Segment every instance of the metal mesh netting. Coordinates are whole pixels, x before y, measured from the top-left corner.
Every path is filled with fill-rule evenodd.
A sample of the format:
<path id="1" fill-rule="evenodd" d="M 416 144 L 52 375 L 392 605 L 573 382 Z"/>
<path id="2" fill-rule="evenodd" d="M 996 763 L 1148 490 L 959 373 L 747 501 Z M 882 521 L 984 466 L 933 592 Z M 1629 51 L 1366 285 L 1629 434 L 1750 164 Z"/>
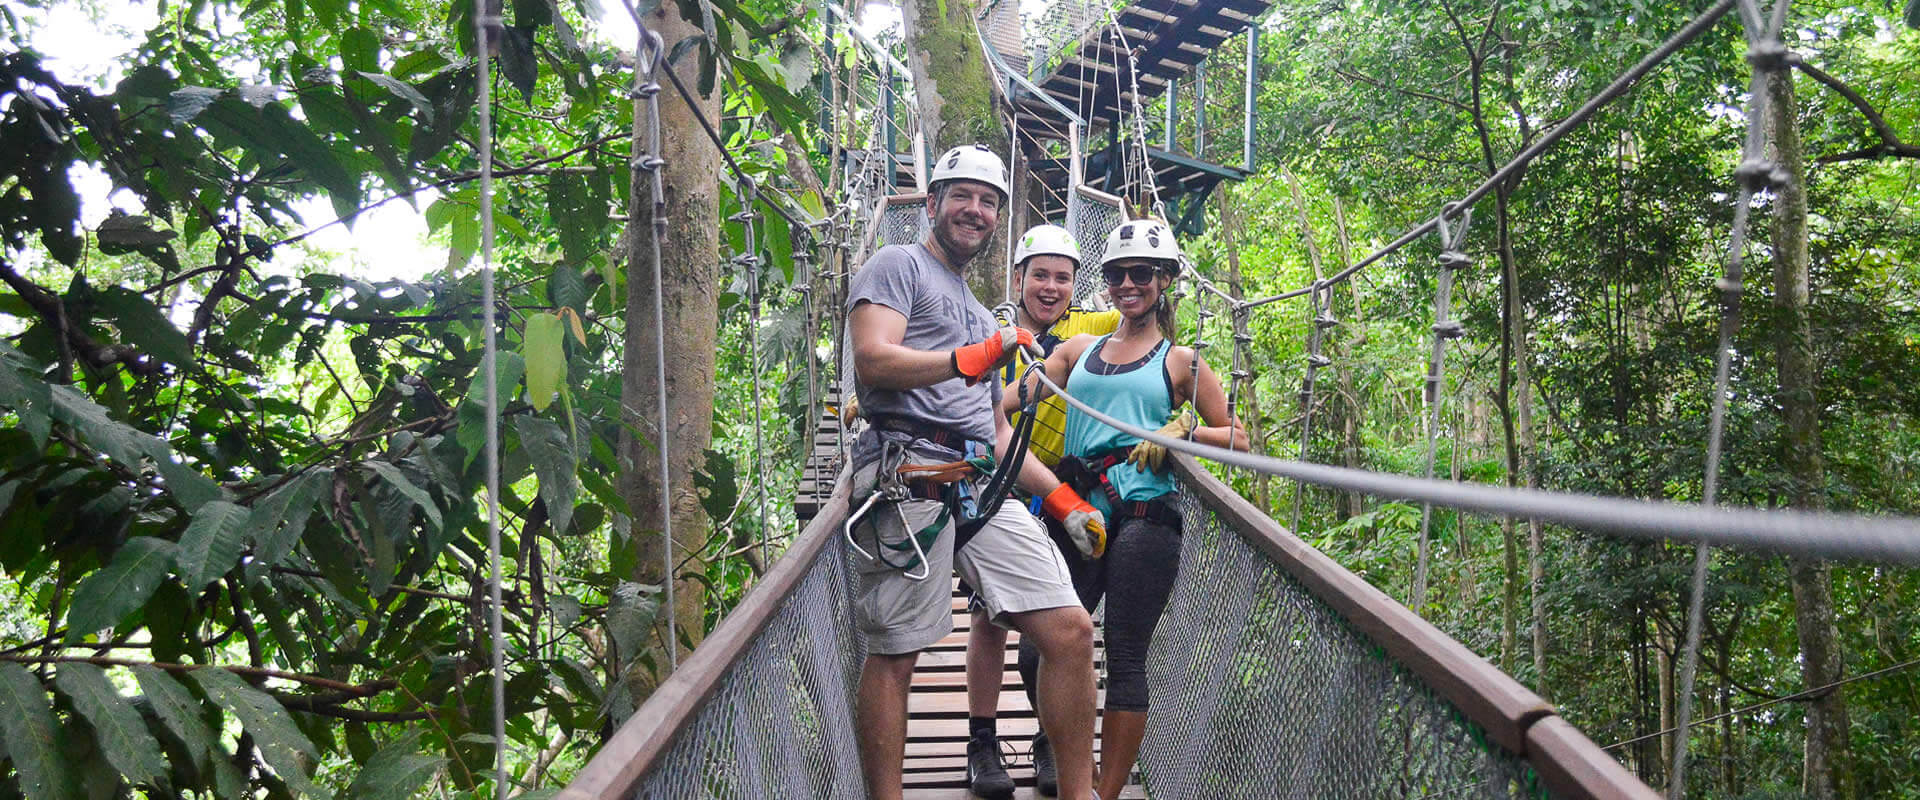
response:
<path id="1" fill-rule="evenodd" d="M 831 542 L 818 555 L 805 576 L 690 722 L 681 729 L 669 750 L 646 775 L 634 797 L 643 800 L 697 798 L 754 800 L 794 797 L 862 800 L 866 795 L 855 742 L 853 717 L 855 690 L 864 646 L 851 623 L 850 599 L 853 577 L 842 548 Z"/>
<path id="2" fill-rule="evenodd" d="M 1179 579 L 1151 643 L 1147 668 L 1153 700 L 1139 762 L 1151 797 L 1187 800 L 1273 798 L 1545 797 L 1529 765 L 1488 740 L 1456 709 L 1438 697 L 1221 520 L 1182 485 L 1185 530 Z"/>
<path id="3" fill-rule="evenodd" d="M 1112 0 L 1050 0 L 1044 10 L 1037 14 L 1023 15 L 1025 23 L 1025 43 L 1033 59 L 1029 74 L 1036 75 L 1046 74 L 1064 57 L 1074 52 L 1087 32 L 1106 21 L 1115 4 Z"/>
<path id="4" fill-rule="evenodd" d="M 1082 252 L 1082 265 L 1097 266 L 1104 253 L 1107 238 L 1122 221 L 1122 213 L 1118 204 L 1089 194 L 1076 188 L 1069 197 L 1069 226 Z M 1076 270 L 1074 295 L 1077 303 L 1085 304 L 1105 288 L 1098 268 Z"/>
<path id="5" fill-rule="evenodd" d="M 878 241 L 880 245 L 909 245 L 921 240 L 925 234 L 926 214 L 926 206 L 924 198 L 916 202 L 906 203 L 889 203 L 883 213 L 881 224 L 882 228 Z"/>

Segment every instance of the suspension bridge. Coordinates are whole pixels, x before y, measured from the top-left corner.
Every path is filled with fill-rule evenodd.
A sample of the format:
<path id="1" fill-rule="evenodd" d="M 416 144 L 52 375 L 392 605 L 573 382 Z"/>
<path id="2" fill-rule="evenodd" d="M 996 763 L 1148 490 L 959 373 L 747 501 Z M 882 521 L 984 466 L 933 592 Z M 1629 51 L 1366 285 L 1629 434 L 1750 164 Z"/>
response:
<path id="1" fill-rule="evenodd" d="M 1764 158 L 1765 132 L 1752 124 L 1744 147 L 1724 275 L 1717 390 L 1706 458 L 1706 502 L 1688 505 L 1485 487 L 1432 479 L 1433 424 L 1429 424 L 1425 478 L 1369 473 L 1214 448 L 1095 418 L 1171 449 L 1185 527 L 1179 577 L 1149 654 L 1152 707 L 1133 796 L 1167 798 L 1655 797 L 1649 788 L 1533 692 L 1241 499 L 1201 459 L 1316 485 L 1490 514 L 1534 518 L 1610 535 L 1681 540 L 1819 557 L 1920 564 L 1920 522 L 1908 519 L 1720 509 L 1712 505 L 1724 417 L 1729 343 L 1737 317 L 1749 201 L 1779 178 Z M 855 742 L 854 689 L 865 647 L 850 620 L 855 574 L 842 541 L 850 504 L 839 475 L 847 460 L 834 375 L 808 375 L 813 441 L 796 505 L 805 526 L 752 592 L 667 679 L 562 792 L 565 799 L 865 797 Z M 1250 68 L 1241 165 L 1209 163 L 1203 125 L 1191 150 L 1147 141 L 1143 103 L 1164 96 L 1170 133 L 1183 80 L 1204 106 L 1204 58 L 1232 36 L 1256 37 L 1264 0 L 1139 0 L 1115 10 L 1106 2 L 1059 0 L 1026 31 L 1001 2 L 982 20 L 979 40 L 1004 95 L 1015 157 L 1040 189 L 1016 200 L 1046 219 L 1064 219 L 1096 262 L 1106 233 L 1126 215 L 1122 198 L 1146 203 L 1188 232 L 1196 231 L 1207 192 L 1252 170 Z M 1341 274 L 1270 298 L 1236 299 L 1194 271 L 1185 292 L 1201 304 L 1200 321 L 1222 312 L 1234 320 L 1233 384 L 1245 379 L 1246 315 L 1282 300 L 1307 296 L 1323 319 L 1328 288 L 1424 236 L 1438 234 L 1440 251 L 1427 406 L 1444 377 L 1447 342 L 1461 332 L 1449 315 L 1452 275 L 1472 264 L 1463 247 L 1473 205 L 1698 36 L 1733 14 L 1747 35 L 1755 80 L 1747 120 L 1763 119 L 1765 74 L 1785 67 L 1785 0 L 1764 11 L 1755 0 L 1719 0 L 1478 187 Z M 843 200 L 820 225 L 818 255 L 806 254 L 808 307 L 836 308 L 848 275 L 880 246 L 913 242 L 925 234 L 925 142 L 913 116 L 905 67 L 868 41 L 875 53 L 864 148 L 835 149 Z M 909 798 L 965 798 L 964 611 L 956 600 L 956 633 L 923 659 L 914 684 L 907 751 Z M 1002 735 L 1021 750 L 1035 729 L 1009 665 L 1003 678 Z M 650 110 L 657 153 L 660 42 L 655 36 L 637 94 Z M 1689 698 L 1706 572 L 1698 570 L 1679 698 Z M 1302 409 L 1313 408 L 1312 370 L 1323 364 L 1315 334 Z M 640 159 L 659 199 L 658 160 Z M 1082 269 L 1079 295 L 1092 298 L 1094 270 Z M 1677 735 L 1673 763 L 1684 767 L 1686 735 Z M 841 339 L 835 319 L 808 321 Z M 754 252 L 751 213 L 745 216 L 748 260 Z M 1425 570 L 1427 522 L 1423 514 L 1420 570 Z M 1102 132 L 1105 148 L 1086 152 Z"/>

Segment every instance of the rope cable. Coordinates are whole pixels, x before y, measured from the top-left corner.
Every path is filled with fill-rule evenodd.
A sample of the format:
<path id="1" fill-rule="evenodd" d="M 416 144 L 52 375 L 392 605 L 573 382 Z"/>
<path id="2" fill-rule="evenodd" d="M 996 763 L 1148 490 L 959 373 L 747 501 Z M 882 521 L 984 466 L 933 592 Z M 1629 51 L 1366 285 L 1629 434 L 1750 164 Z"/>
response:
<path id="1" fill-rule="evenodd" d="M 678 79 L 670 68 L 662 69 L 665 53 L 664 41 L 657 32 L 649 29 L 636 8 L 629 3 L 625 5 L 640 32 L 635 61 L 635 88 L 631 96 L 647 106 L 646 150 L 635 155 L 631 168 L 647 172 L 650 177 L 651 225 L 650 249 L 655 345 L 656 410 L 658 419 L 655 447 L 658 457 L 663 546 L 663 595 L 667 640 L 665 644 L 670 670 L 678 667 L 673 529 L 668 438 L 669 418 L 665 371 L 665 324 L 661 241 L 666 234 L 666 205 L 661 171 L 667 163 L 660 156 L 662 146 L 659 101 L 660 85 L 654 77 L 664 72 L 679 87 Z M 703 119 L 683 90 L 683 97 L 696 117 Z"/>
<path id="2" fill-rule="evenodd" d="M 1786 49 L 1781 39 L 1789 0 L 1775 0 L 1770 18 L 1763 22 L 1756 0 L 1739 0 L 1742 21 L 1749 44 L 1747 59 L 1752 68 L 1747 131 L 1735 177 L 1739 185 L 1723 277 L 1717 283 L 1721 313 L 1701 506 L 1712 507 L 1716 502 L 1730 382 L 1732 341 L 1740 326 L 1743 261 L 1752 201 L 1759 192 L 1784 184 L 1789 178 L 1780 165 L 1763 160 L 1768 140 L 1765 117 L 1769 100 L 1766 84 L 1773 73 L 1786 67 Z M 1676 690 L 1678 699 L 1669 796 L 1676 800 L 1684 795 L 1689 726 L 1705 609 L 1705 594 L 1711 557 L 1707 542 L 1697 543 L 1690 588 L 1686 642 Z"/>
<path id="3" fill-rule="evenodd" d="M 1697 504 L 1598 496 L 1571 492 L 1460 483 L 1280 459 L 1173 438 L 1122 421 L 1094 409 L 1050 380 L 1043 372 L 1037 377 L 1071 406 L 1099 422 L 1136 437 L 1191 456 L 1326 487 L 1392 499 L 1426 502 L 1486 514 L 1528 517 L 1612 535 L 1651 540 L 1693 540 L 1765 551 L 1831 559 L 1867 560 L 1920 566 L 1920 518 L 1817 511 L 1706 507 Z"/>
<path id="4" fill-rule="evenodd" d="M 1449 318 L 1454 274 L 1472 263 L 1463 250 L 1472 215 L 1471 207 L 1449 205 L 1436 218 L 1442 249 L 1438 261 L 1439 269 L 1435 294 L 1431 352 L 1423 396 L 1427 406 L 1424 478 L 1432 481 L 1440 422 L 1440 412 L 1447 341 L 1465 335 L 1462 323 Z M 1423 501 L 1417 548 L 1416 565 L 1409 605 L 1417 614 L 1424 605 L 1431 554 L 1431 529 L 1432 503 Z M 1459 213 L 1458 226 L 1449 230 L 1446 220 L 1451 213 Z"/>
<path id="5" fill-rule="evenodd" d="M 1769 699 L 1698 720 L 1694 723 L 1703 725 L 1723 719 L 1746 714 L 1782 703 L 1817 700 L 1838 688 L 1856 682 L 1878 677 L 1920 664 L 1920 659 L 1913 659 L 1904 662 L 1859 675 L 1852 676 L 1792 694 Z M 1601 747 L 1602 750 L 1612 750 L 1650 739 L 1675 733 L 1680 729 L 1676 726 L 1648 733 Z"/>
<path id="6" fill-rule="evenodd" d="M 1307 462 L 1311 437 L 1311 425 L 1316 405 L 1315 395 L 1317 372 L 1319 368 L 1330 365 L 1330 360 L 1322 354 L 1324 331 L 1337 324 L 1330 312 L 1332 288 L 1328 285 L 1324 291 L 1325 306 L 1322 291 L 1311 293 L 1314 315 L 1310 322 L 1306 367 L 1299 396 L 1302 416 L 1298 460 Z M 1303 483 L 1295 481 L 1289 530 L 1298 532 L 1302 511 Z M 1237 313 L 1245 315 L 1248 311 L 1243 307 L 1235 309 Z"/>
<path id="7" fill-rule="evenodd" d="M 754 468 L 762 569 L 766 568 L 770 554 L 769 533 L 767 526 L 767 482 L 763 422 L 764 394 L 762 390 L 760 340 L 762 293 L 760 269 L 762 260 L 758 255 L 755 221 L 758 198 L 756 185 L 751 179 L 738 175 L 737 194 L 743 208 L 730 219 L 743 225 L 744 252 L 735 257 L 734 263 L 745 270 L 748 276 L 749 352 L 753 396 Z"/>
<path id="8" fill-rule="evenodd" d="M 489 59 L 484 55 L 498 31 L 503 33 L 502 20 L 497 14 L 488 14 L 485 0 L 475 0 L 475 33 L 479 48 L 476 104 L 480 163 L 479 210 L 481 225 L 481 266 L 485 402 L 485 430 L 484 459 L 486 475 L 489 582 L 488 620 L 490 648 L 491 731 L 494 743 L 494 797 L 504 800 L 508 795 L 506 764 L 504 649 L 501 551 L 498 375 L 496 332 L 496 289 L 492 261 L 495 233 L 492 204 L 493 148 Z"/>

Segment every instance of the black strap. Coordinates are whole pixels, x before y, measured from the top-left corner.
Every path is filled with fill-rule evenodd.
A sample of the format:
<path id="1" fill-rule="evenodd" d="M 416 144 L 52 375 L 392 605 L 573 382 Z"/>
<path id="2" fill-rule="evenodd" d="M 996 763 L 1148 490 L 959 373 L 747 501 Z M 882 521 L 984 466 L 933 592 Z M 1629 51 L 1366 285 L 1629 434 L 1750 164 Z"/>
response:
<path id="1" fill-rule="evenodd" d="M 1146 500 L 1128 501 L 1114 506 L 1116 519 L 1139 518 L 1163 525 L 1177 528 L 1182 525 L 1183 520 L 1175 501 L 1178 495 L 1170 493 Z"/>
<path id="2" fill-rule="evenodd" d="M 879 430 L 905 434 L 965 454 L 965 444 L 970 441 L 976 441 L 954 429 L 906 416 L 891 414 L 876 414 L 869 418 L 870 423 Z"/>
<path id="3" fill-rule="evenodd" d="M 1023 380 L 1019 385 L 1019 396 L 1022 413 L 1019 421 L 1015 424 L 1006 458 L 999 461 L 993 474 L 976 499 L 977 515 L 969 519 L 961 519 L 956 526 L 955 545 L 956 552 L 970 540 L 998 510 L 1011 491 L 1027 454 L 1038 404 L 1037 393 L 1030 397 L 1026 384 Z M 957 508 L 957 490 L 948 505 Z"/>

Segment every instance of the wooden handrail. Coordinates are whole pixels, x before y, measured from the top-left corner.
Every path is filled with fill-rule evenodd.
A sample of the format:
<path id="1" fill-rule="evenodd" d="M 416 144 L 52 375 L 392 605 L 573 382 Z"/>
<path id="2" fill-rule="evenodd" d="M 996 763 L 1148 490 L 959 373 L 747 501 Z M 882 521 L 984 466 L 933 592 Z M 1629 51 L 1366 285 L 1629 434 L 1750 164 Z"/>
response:
<path id="1" fill-rule="evenodd" d="M 1174 464 L 1187 489 L 1231 528 L 1396 661 L 1481 728 L 1493 742 L 1522 757 L 1538 757 L 1534 768 L 1556 797 L 1657 799 L 1658 795 L 1563 720 L 1546 701 L 1396 601 L 1283 528 L 1211 474 L 1191 456 L 1174 453 Z M 1529 733 L 1546 720 L 1559 720 L 1531 739 Z"/>
<path id="2" fill-rule="evenodd" d="M 830 498 L 781 559 L 707 638 L 613 735 L 558 795 L 559 800 L 609 800 L 631 796 L 644 776 L 666 752 L 758 636 L 826 550 L 834 546 L 849 509 L 844 485 Z"/>

